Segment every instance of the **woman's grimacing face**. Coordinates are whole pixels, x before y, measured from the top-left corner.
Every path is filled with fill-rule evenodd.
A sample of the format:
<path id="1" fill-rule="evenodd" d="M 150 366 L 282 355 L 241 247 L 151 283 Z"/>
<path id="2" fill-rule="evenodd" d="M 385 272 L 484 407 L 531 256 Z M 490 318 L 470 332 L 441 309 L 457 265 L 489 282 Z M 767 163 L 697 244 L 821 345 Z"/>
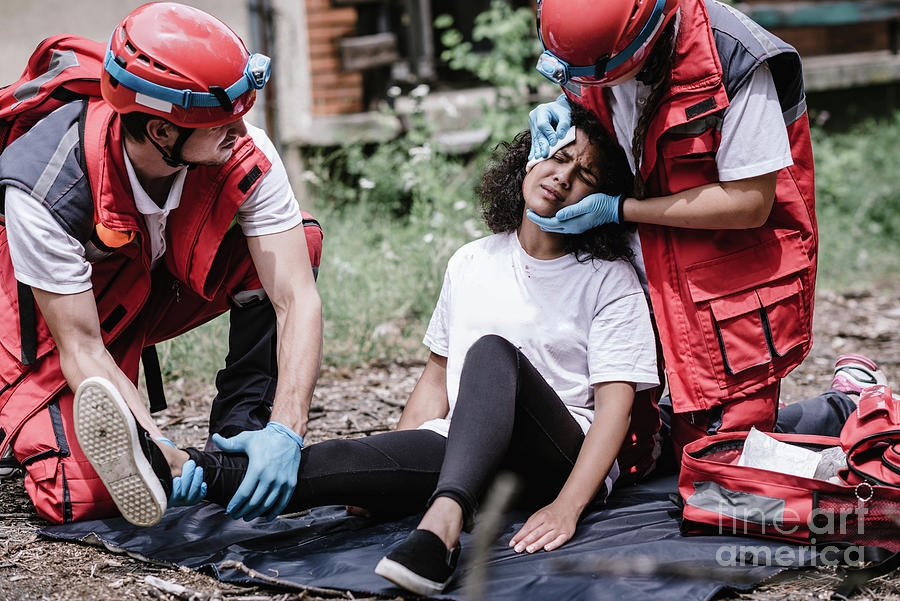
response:
<path id="1" fill-rule="evenodd" d="M 577 129 L 575 141 L 560 149 L 552 156 L 534 166 L 526 175 L 523 182 L 523 194 L 525 201 L 525 209 L 530 209 L 541 216 L 552 217 L 563 207 L 574 204 L 588 195 L 598 191 L 601 169 L 599 153 L 594 145 L 590 144 L 587 136 Z"/>

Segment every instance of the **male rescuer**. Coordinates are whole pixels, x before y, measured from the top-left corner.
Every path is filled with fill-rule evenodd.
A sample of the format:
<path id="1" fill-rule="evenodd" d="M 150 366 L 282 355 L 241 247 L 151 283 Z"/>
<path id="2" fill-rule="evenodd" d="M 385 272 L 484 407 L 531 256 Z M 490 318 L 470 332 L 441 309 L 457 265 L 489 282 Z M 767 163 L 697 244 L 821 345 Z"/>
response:
<path id="1" fill-rule="evenodd" d="M 275 517 L 293 493 L 310 403 L 320 363 L 322 331 L 321 305 L 312 271 L 321 253 L 321 233 L 316 224 L 306 227 L 276 149 L 265 133 L 242 120 L 270 75 L 269 58 L 248 52 L 240 38 L 219 20 L 195 8 L 169 2 L 141 6 L 126 17 L 114 31 L 97 74 L 103 96 L 66 102 L 9 145 L 0 156 L 0 195 L 6 225 L 0 233 L 0 452 L 10 446 L 26 472 L 25 487 L 40 515 L 55 523 L 114 515 L 117 508 L 129 519 L 151 523 L 170 505 L 195 503 L 202 495 L 202 475 L 195 472 L 149 510 L 150 519 L 130 514 L 128 491 L 115 491 L 111 475 L 95 472 L 76 439 L 73 424 L 73 392 L 87 379 L 101 383 L 99 391 L 122 399 L 147 437 L 166 442 L 135 387 L 142 351 L 231 309 L 227 365 L 217 378 L 218 394 L 211 407 L 210 429 L 225 450 L 248 454 L 250 467 L 240 501 L 246 513 Z M 27 97 L 43 81 L 59 73 L 76 51 L 55 51 L 47 74 L 15 91 Z M 65 38 L 75 46 L 88 40 Z"/>

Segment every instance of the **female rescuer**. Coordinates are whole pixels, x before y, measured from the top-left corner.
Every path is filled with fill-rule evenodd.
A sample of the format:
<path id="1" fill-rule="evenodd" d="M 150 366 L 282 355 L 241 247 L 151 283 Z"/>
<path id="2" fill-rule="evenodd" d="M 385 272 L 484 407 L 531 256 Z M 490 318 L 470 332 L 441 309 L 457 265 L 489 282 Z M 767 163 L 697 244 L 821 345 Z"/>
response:
<path id="1" fill-rule="evenodd" d="M 673 409 L 672 434 L 677 453 L 689 441 L 721 431 L 774 428 L 781 378 L 800 363 L 810 349 L 817 247 L 813 165 L 800 61 L 796 51 L 736 10 L 713 0 L 538 0 L 538 31 L 544 49 L 536 69 L 562 87 L 566 96 L 595 113 L 624 148 L 635 177 L 633 196 L 594 194 L 549 218 L 527 215 L 544 230 L 574 234 L 603 223 L 636 222 L 636 268 L 644 273 L 665 362 Z M 532 156 L 542 156 L 569 127 L 569 110 L 563 95 L 554 102 L 538 106 L 531 112 Z"/>

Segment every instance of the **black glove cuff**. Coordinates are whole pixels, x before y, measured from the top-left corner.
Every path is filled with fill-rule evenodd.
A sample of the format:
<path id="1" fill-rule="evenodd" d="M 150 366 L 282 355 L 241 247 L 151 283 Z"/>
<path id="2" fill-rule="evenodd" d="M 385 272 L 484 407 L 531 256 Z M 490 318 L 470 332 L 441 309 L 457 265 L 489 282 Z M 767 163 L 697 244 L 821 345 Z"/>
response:
<path id="1" fill-rule="evenodd" d="M 624 223 L 624 210 L 625 196 L 621 195 L 619 198 L 618 203 L 617 222 L 620 224 Z"/>

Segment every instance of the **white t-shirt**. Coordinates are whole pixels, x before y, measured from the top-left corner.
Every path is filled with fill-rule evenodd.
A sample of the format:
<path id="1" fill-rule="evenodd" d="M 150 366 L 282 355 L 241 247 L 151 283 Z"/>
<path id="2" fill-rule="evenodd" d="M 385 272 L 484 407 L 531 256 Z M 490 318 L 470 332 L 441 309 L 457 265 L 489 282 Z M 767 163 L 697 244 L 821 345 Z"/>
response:
<path id="1" fill-rule="evenodd" d="M 488 236 L 463 246 L 450 258 L 439 299 L 423 341 L 435 354 L 447 357 L 447 388 L 449 411 L 447 418 L 432 420 L 421 426 L 446 436 L 458 393 L 461 368 L 470 346 L 485 334 L 501 335 L 519 348 L 558 395 L 585 433 L 593 420 L 593 384 L 615 381 L 634 382 L 638 391 L 657 385 L 656 348 L 646 300 L 633 268 L 627 261 L 598 261 L 578 262 L 573 254 L 550 260 L 535 260 L 522 249 L 516 232 Z"/>
<path id="2" fill-rule="evenodd" d="M 720 181 L 732 181 L 770 173 L 793 164 L 788 136 L 772 75 L 767 65 L 763 64 L 755 70 L 750 79 L 735 93 L 723 115 L 720 146 L 716 154 L 716 162 Z M 610 88 L 609 104 L 617 140 L 624 150 L 633 172 L 637 168 L 631 150 L 634 131 L 650 91 L 650 87 L 633 78 Z"/>
<path id="3" fill-rule="evenodd" d="M 60 294 L 73 294 L 91 289 L 91 266 L 85 257 L 84 247 L 64 230 L 45 206 L 18 188 L 6 187 L 5 192 L 7 238 L 16 279 L 25 284 L 44 290 Z M 273 144 L 263 130 L 247 124 L 248 133 L 272 164 L 255 189 L 239 207 L 237 221 L 246 236 L 256 236 L 286 231 L 302 223 L 302 216 L 290 186 L 284 166 Z M 142 188 L 126 153 L 125 164 L 137 211 L 143 215 L 150 237 L 153 267 L 163 257 L 166 247 L 165 230 L 168 214 L 179 206 L 187 170 L 183 169 L 177 174 L 163 207 L 157 206 Z"/>

